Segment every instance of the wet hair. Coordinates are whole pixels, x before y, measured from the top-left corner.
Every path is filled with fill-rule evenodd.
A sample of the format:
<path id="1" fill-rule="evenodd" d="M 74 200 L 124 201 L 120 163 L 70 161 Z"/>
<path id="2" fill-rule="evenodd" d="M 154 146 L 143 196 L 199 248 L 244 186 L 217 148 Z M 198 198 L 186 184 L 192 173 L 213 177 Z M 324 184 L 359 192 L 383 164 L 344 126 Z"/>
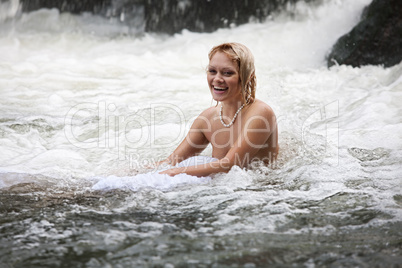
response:
<path id="1" fill-rule="evenodd" d="M 255 98 L 256 85 L 257 83 L 256 79 L 254 62 L 254 58 L 250 50 L 245 46 L 239 43 L 224 43 L 219 45 L 212 48 L 208 55 L 210 61 L 217 52 L 222 52 L 226 54 L 232 61 L 236 63 L 238 67 L 241 87 L 243 100 L 247 105 L 253 102 Z"/>

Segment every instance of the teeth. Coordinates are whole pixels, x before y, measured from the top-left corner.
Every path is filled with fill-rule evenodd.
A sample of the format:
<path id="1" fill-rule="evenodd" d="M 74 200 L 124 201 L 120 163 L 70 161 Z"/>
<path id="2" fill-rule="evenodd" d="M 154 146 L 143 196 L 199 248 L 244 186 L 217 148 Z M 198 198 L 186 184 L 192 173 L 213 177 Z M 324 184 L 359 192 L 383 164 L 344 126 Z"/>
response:
<path id="1" fill-rule="evenodd" d="M 214 87 L 215 90 L 218 90 L 222 91 L 227 89 L 228 88 Z"/>

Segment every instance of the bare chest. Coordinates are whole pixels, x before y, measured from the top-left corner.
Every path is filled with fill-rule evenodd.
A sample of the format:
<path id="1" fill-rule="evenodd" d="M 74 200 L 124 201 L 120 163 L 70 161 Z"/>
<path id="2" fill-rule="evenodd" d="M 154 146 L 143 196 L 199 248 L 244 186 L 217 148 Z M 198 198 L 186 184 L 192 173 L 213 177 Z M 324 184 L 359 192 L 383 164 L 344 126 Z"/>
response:
<path id="1" fill-rule="evenodd" d="M 209 129 L 203 133 L 212 146 L 213 150 L 213 156 L 217 158 L 223 158 L 227 153 L 234 145 L 235 143 L 241 135 L 241 120 L 237 120 L 232 126 L 228 127 L 224 127 L 220 121 L 219 117 L 211 119 L 211 124 Z"/>

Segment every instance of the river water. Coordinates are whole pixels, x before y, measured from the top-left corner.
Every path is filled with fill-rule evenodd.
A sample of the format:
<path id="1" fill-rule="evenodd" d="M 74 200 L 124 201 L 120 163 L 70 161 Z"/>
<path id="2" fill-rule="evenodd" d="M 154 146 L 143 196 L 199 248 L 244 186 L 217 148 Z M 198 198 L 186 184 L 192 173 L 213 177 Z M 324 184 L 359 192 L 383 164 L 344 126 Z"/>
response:
<path id="1" fill-rule="evenodd" d="M 402 109 L 402 64 L 386 69 L 380 66 L 351 67 L 343 66 L 326 67 L 325 56 L 335 41 L 354 26 L 368 0 L 325 0 L 315 4 L 300 3 L 284 12 L 273 15 L 263 23 L 250 23 L 209 33 L 182 32 L 173 36 L 145 33 L 116 21 L 88 14 L 72 15 L 44 9 L 1 21 L 0 28 L 0 267 L 400 267 L 402 260 Z M 130 176 L 148 171 L 146 166 L 169 155 L 183 138 L 192 121 L 203 110 L 213 104 L 206 82 L 207 53 L 212 46 L 227 41 L 242 42 L 255 54 L 258 84 L 257 97 L 271 105 L 278 117 L 281 153 L 275 166 L 258 166 L 245 170 L 235 167 L 227 174 L 218 174 L 210 182 L 198 183 L 191 180 L 178 184 L 171 182 L 137 189 L 93 190 L 92 186 L 100 179 L 109 176 Z M 211 151 L 208 147 L 203 155 L 209 155 Z"/>

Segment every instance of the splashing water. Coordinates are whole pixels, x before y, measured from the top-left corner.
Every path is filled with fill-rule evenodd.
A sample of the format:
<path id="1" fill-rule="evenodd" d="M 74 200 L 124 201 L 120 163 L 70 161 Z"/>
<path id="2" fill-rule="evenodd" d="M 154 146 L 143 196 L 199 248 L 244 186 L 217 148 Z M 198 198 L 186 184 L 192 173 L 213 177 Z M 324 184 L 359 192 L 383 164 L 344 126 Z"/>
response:
<path id="1" fill-rule="evenodd" d="M 1 231 L 0 264 L 6 267 L 100 267 L 115 266 L 142 267 L 214 267 L 319 266 L 393 266 L 401 264 L 402 208 L 401 179 L 402 141 L 400 100 L 402 93 L 402 64 L 386 69 L 380 66 L 351 67 L 343 66 L 325 67 L 325 56 L 336 39 L 354 26 L 368 0 L 349 1 L 328 0 L 318 4 L 298 3 L 292 13 L 277 14 L 263 23 L 253 23 L 205 34 L 184 31 L 173 36 L 146 33 L 138 34 L 122 24 L 87 14 L 77 16 L 44 9 L 4 21 L 0 26 L 0 112 L 0 195 Z M 258 166 L 245 170 L 235 167 L 227 174 L 219 174 L 206 184 L 164 184 L 162 188 L 146 187 L 133 191 L 121 188 L 111 191 L 96 191 L 92 189 L 98 177 L 135 175 L 146 171 L 146 166 L 169 155 L 183 138 L 195 117 L 212 103 L 204 72 L 208 61 L 207 54 L 211 47 L 224 41 L 236 41 L 246 44 L 254 53 L 258 80 L 257 97 L 272 105 L 279 122 L 281 152 L 276 167 Z M 208 147 L 204 155 L 211 154 Z"/>

